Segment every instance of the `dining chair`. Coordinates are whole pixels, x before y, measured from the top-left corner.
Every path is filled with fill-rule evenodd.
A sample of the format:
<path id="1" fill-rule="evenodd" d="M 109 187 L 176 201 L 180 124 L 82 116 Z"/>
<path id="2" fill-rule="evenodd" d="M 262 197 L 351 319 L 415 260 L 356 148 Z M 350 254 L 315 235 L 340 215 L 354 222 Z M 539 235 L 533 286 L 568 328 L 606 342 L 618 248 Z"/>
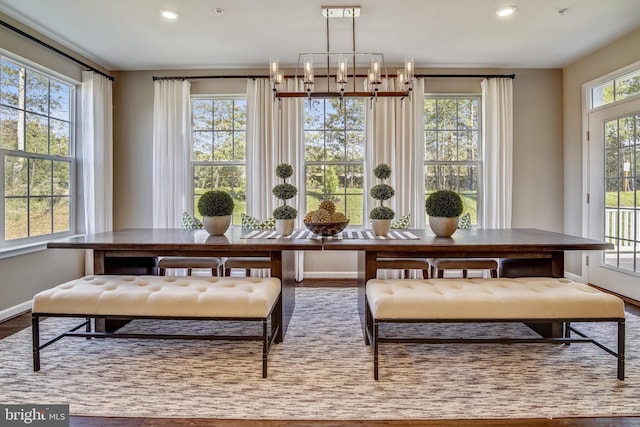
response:
<path id="1" fill-rule="evenodd" d="M 385 269 L 398 269 L 403 270 L 402 275 L 403 278 L 410 278 L 410 270 L 414 269 L 417 270 L 421 270 L 423 279 L 428 279 L 429 277 L 430 265 L 427 259 L 421 258 L 377 258 L 376 262 L 378 270 Z"/>
<path id="2" fill-rule="evenodd" d="M 430 276 L 433 278 L 444 278 L 444 272 L 447 270 L 462 270 L 463 279 L 468 277 L 468 270 L 480 270 L 489 271 L 490 277 L 494 278 L 498 277 L 498 262 L 496 259 L 488 258 L 428 258 L 428 262 L 430 266 Z"/>
<path id="3" fill-rule="evenodd" d="M 246 278 L 251 275 L 251 269 L 270 269 L 271 265 L 271 261 L 270 257 L 229 257 L 224 260 L 224 276 L 231 276 L 231 269 L 244 269 Z"/>
<path id="4" fill-rule="evenodd" d="M 188 277 L 192 275 L 192 270 L 196 268 L 203 269 L 211 269 L 211 276 L 221 276 L 223 263 L 221 259 L 217 257 L 162 257 L 158 260 L 159 276 L 166 276 L 166 269 L 171 268 L 186 269 Z"/>

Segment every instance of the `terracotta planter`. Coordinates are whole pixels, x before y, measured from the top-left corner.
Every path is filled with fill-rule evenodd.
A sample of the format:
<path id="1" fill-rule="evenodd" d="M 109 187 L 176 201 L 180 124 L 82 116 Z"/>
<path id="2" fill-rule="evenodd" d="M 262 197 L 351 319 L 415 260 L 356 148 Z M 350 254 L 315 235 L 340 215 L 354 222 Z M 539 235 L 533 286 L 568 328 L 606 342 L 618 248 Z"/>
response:
<path id="1" fill-rule="evenodd" d="M 392 221 L 393 220 L 387 219 L 372 219 L 372 228 L 375 234 L 379 236 L 385 236 L 389 233 Z"/>
<path id="2" fill-rule="evenodd" d="M 277 219 L 276 222 L 276 230 L 279 234 L 283 236 L 287 236 L 293 233 L 295 226 L 295 219 Z"/>
<path id="3" fill-rule="evenodd" d="M 232 215 L 227 215 L 225 216 L 204 216 L 203 221 L 204 229 L 210 234 L 216 236 L 223 235 L 228 229 L 231 223 Z"/>
<path id="4" fill-rule="evenodd" d="M 441 237 L 449 237 L 454 234 L 458 227 L 459 217 L 437 217 L 429 216 L 429 223 L 430 227 L 436 236 Z"/>

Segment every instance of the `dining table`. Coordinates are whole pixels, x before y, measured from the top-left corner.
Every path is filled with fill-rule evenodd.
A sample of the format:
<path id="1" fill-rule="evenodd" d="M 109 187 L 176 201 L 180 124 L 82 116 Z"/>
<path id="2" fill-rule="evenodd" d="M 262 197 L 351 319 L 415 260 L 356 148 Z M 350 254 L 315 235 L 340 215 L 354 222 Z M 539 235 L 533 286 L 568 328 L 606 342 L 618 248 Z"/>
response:
<path id="1" fill-rule="evenodd" d="M 306 230 L 295 230 L 290 236 L 281 236 L 274 232 L 252 232 L 233 225 L 223 236 L 213 236 L 202 230 L 132 228 L 66 238 L 49 242 L 47 247 L 53 249 L 89 249 L 93 251 L 94 274 L 127 273 L 119 260 L 152 261 L 164 256 L 201 257 L 248 257 L 270 257 L 270 276 L 280 278 L 282 286 L 282 307 L 278 313 L 282 325 L 276 342 L 284 339 L 295 305 L 295 251 L 353 251 L 357 253 L 357 264 L 358 308 L 364 339 L 368 342 L 365 327 L 365 289 L 367 280 L 375 278 L 378 272 L 377 259 L 384 258 L 495 258 L 504 262 L 500 274 L 505 276 L 524 275 L 564 276 L 564 255 L 566 251 L 597 251 L 613 248 L 611 243 L 562 233 L 530 228 L 488 229 L 457 230 L 452 237 L 437 237 L 428 229 L 393 230 L 388 236 L 377 236 L 369 229 L 348 229 L 333 236 L 319 236 Z M 559 336 L 562 325 L 550 324 L 541 326 L 536 330 L 544 336 Z M 138 274 L 139 270 L 129 266 L 131 274 Z M 155 274 L 156 270 L 150 268 L 146 273 Z M 532 269 L 522 268 L 530 265 L 537 266 Z"/>

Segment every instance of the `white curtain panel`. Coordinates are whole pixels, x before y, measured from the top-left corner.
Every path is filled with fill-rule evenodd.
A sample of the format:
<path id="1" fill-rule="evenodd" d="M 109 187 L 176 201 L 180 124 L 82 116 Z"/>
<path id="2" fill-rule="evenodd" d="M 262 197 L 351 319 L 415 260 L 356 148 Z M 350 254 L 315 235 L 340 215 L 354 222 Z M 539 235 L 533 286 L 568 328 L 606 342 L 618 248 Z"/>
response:
<path id="1" fill-rule="evenodd" d="M 289 182 L 297 187 L 298 191 L 297 196 L 288 202 L 299 211 L 296 223 L 298 228 L 303 226 L 305 204 L 304 202 L 306 194 L 306 180 L 304 166 L 304 131 L 303 127 L 304 113 L 304 104 L 305 100 L 302 98 L 287 98 L 276 102 L 278 110 L 279 121 L 277 125 L 279 153 L 278 163 L 286 163 L 291 164 L 294 170 L 294 174 Z M 284 91 L 292 92 L 303 90 L 302 80 L 287 79 L 284 83 Z M 275 170 L 272 174 L 275 180 Z"/>
<path id="2" fill-rule="evenodd" d="M 81 153 L 80 165 L 82 172 L 82 194 L 84 210 L 84 217 L 85 233 L 90 234 L 113 230 L 113 119 L 112 82 L 108 78 L 86 70 L 82 73 L 81 96 L 81 118 L 80 135 Z M 93 260 L 92 251 L 88 251 L 85 261 L 86 274 L 93 274 Z"/>
<path id="3" fill-rule="evenodd" d="M 278 124 L 279 146 L 280 153 L 278 163 L 287 163 L 293 166 L 294 173 L 289 182 L 297 187 L 297 196 L 288 202 L 298 210 L 298 215 L 296 221 L 296 228 L 305 228 L 303 221 L 306 208 L 306 175 L 304 167 L 304 131 L 303 127 L 304 119 L 304 98 L 288 98 L 276 102 L 280 119 Z M 302 281 L 304 277 L 304 251 L 295 251 L 295 273 L 296 281 Z M 290 92 L 303 90 L 303 84 L 301 79 L 287 79 L 283 84 L 284 90 Z M 275 171 L 271 174 L 275 177 Z"/>
<path id="4" fill-rule="evenodd" d="M 247 79 L 247 157 L 246 161 L 247 175 L 247 214 L 262 219 L 271 216 L 273 209 L 281 203 L 272 194 L 273 187 L 280 182 L 275 173 L 275 166 L 281 163 L 288 163 L 294 168 L 294 174 L 288 182 L 296 186 L 299 194 L 288 202 L 299 211 L 295 226 L 300 229 L 304 217 L 303 206 L 299 201 L 304 200 L 305 180 L 304 167 L 303 99 L 291 99 L 275 100 L 269 79 Z M 296 280 L 301 281 L 303 277 L 303 251 L 297 251 L 295 257 Z M 297 91 L 302 82 L 291 79 L 283 81 L 283 91 Z M 264 276 L 266 272 L 252 269 L 252 275 Z"/>
<path id="5" fill-rule="evenodd" d="M 112 230 L 113 224 L 113 120 L 112 83 L 108 78 L 86 70 L 82 75 L 81 96 L 81 107 L 82 121 L 80 138 L 82 147 L 81 154 L 81 164 L 83 183 L 85 233 L 90 234 Z"/>
<path id="6" fill-rule="evenodd" d="M 272 189 L 275 184 L 275 166 L 279 163 L 280 153 L 278 131 L 279 120 L 276 102 L 268 79 L 247 79 L 246 164 L 246 190 L 247 214 L 262 220 L 270 216 L 273 210 L 277 205 L 277 199 L 272 196 Z"/>
<path id="7" fill-rule="evenodd" d="M 411 213 L 411 227 L 416 228 L 423 228 L 426 222 L 424 203 L 424 182 L 422 178 L 424 165 L 424 79 L 415 79 L 411 96 L 403 99 L 387 97 L 369 100 L 366 111 L 366 144 L 365 175 L 367 196 L 364 203 L 365 226 L 369 227 L 368 212 L 379 203 L 368 195 L 370 188 L 379 183 L 373 174 L 373 170 L 378 163 L 386 163 L 390 165 L 393 174 L 385 182 L 394 188 L 396 195 L 384 204 L 394 210 L 397 218 Z M 395 79 L 384 79 L 381 90 L 394 91 Z"/>
<path id="8" fill-rule="evenodd" d="M 368 195 L 371 188 L 380 182 L 372 173 L 378 163 L 388 163 L 392 170 L 391 177 L 384 182 L 394 187 L 395 196 L 384 204 L 394 210 L 397 218 L 410 213 L 410 223 L 412 228 L 424 228 L 426 221 L 424 203 L 424 182 L 422 175 L 424 152 L 424 79 L 416 79 L 414 83 L 411 96 L 407 98 L 379 98 L 368 101 L 366 112 L 366 132 L 365 187 L 367 194 L 364 205 L 365 227 L 370 228 L 368 212 L 380 203 Z M 378 270 L 378 278 L 399 278 L 403 270 Z M 395 91 L 395 79 L 383 79 L 381 91 Z M 421 279 L 423 273 L 419 270 L 411 271 L 411 278 Z"/>
<path id="9" fill-rule="evenodd" d="M 190 174 L 188 169 L 190 160 L 191 130 L 190 82 L 183 80 L 155 80 L 154 85 L 153 139 L 153 181 L 150 191 L 152 192 L 153 228 L 177 228 L 181 226 L 182 213 L 187 210 L 187 190 Z"/>
<path id="10" fill-rule="evenodd" d="M 492 78 L 481 81 L 483 109 L 483 141 L 484 145 L 483 184 L 484 193 L 482 203 L 482 228 L 510 228 L 512 217 L 513 122 L 513 102 L 512 98 L 513 86 L 512 78 Z"/>

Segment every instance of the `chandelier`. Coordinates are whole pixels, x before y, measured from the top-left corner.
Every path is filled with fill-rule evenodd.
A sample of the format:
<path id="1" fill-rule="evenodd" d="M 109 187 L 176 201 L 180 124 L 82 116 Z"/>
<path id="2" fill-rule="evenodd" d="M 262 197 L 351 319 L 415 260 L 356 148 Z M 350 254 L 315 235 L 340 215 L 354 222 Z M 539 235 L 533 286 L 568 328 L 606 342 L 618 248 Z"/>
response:
<path id="1" fill-rule="evenodd" d="M 412 89 L 412 82 L 414 78 L 414 67 L 413 58 L 405 58 L 403 69 L 397 70 L 396 77 L 396 91 L 381 90 L 383 79 L 389 79 L 383 53 L 372 53 L 356 52 L 355 39 L 355 20 L 360 14 L 360 7 L 356 6 L 342 7 L 322 6 L 322 15 L 326 20 L 326 42 L 327 51 L 320 53 L 299 53 L 294 79 L 302 78 L 302 90 L 293 92 L 281 91 L 285 75 L 279 64 L 279 59 L 275 57 L 270 59 L 270 80 L 273 91 L 276 98 L 298 98 L 302 97 L 317 98 L 397 97 L 402 98 L 409 96 Z M 329 40 L 329 21 L 335 18 L 352 18 L 352 52 L 336 53 L 330 51 Z M 326 62 L 326 91 L 315 91 L 316 81 L 322 77 L 315 75 L 314 63 L 318 64 Z M 356 78 L 366 79 L 361 91 L 356 90 Z M 366 75 L 357 74 L 357 68 L 363 70 L 368 66 Z M 348 86 L 352 87 L 351 91 L 347 90 Z M 331 73 L 332 66 L 335 71 Z"/>

